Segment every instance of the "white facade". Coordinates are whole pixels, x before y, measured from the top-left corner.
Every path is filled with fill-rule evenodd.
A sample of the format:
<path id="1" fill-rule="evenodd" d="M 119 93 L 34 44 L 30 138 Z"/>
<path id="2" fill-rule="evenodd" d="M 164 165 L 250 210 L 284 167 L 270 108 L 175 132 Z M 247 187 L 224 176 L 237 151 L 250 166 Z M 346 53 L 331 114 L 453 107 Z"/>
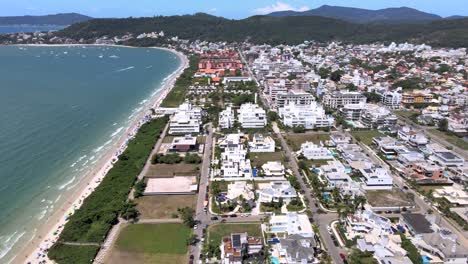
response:
<path id="1" fill-rule="evenodd" d="M 284 125 L 291 127 L 299 126 L 303 126 L 307 129 L 312 129 L 318 127 L 329 127 L 333 126 L 335 121 L 333 117 L 325 114 L 325 111 L 322 106 L 318 105 L 315 101 L 309 105 L 304 105 L 298 106 L 292 103 L 284 107 L 279 109 L 279 115 L 282 119 Z"/>
<path id="2" fill-rule="evenodd" d="M 382 97 L 382 103 L 386 106 L 391 109 L 396 109 L 400 108 L 402 98 L 402 94 L 397 91 L 388 91 L 384 93 Z"/>
<path id="3" fill-rule="evenodd" d="M 314 98 L 311 94 L 301 90 L 290 90 L 286 92 L 280 92 L 276 94 L 276 107 L 281 108 L 288 104 L 293 103 L 296 105 L 309 105 L 316 100 Z"/>
<path id="4" fill-rule="evenodd" d="M 262 165 L 262 170 L 265 177 L 284 177 L 285 173 L 285 169 L 281 162 L 277 161 L 269 161 Z"/>
<path id="5" fill-rule="evenodd" d="M 319 174 L 323 175 L 328 182 L 328 186 L 332 188 L 338 187 L 343 184 L 351 181 L 351 179 L 349 175 L 345 172 L 345 168 L 343 164 L 339 161 L 335 160 L 331 161 L 328 161 L 328 165 L 322 165 L 319 169 Z"/>
<path id="6" fill-rule="evenodd" d="M 392 177 L 386 169 L 379 167 L 375 168 L 371 168 L 361 169 L 360 170 L 363 175 L 365 179 L 365 185 L 363 188 L 367 190 L 388 190 L 392 189 L 393 183 L 393 179 Z"/>
<path id="7" fill-rule="evenodd" d="M 249 147 L 249 151 L 253 153 L 268 152 L 275 152 L 275 141 L 269 136 L 266 137 L 261 134 L 255 134 L 252 139 L 252 141 L 248 143 Z"/>
<path id="8" fill-rule="evenodd" d="M 337 92 L 324 95 L 322 101 L 325 106 L 335 109 L 341 108 L 343 106 L 349 104 L 353 104 L 366 103 L 367 100 L 366 97 L 359 92 L 353 92 L 347 91 L 343 92 L 339 91 L 341 92 Z"/>
<path id="9" fill-rule="evenodd" d="M 301 145 L 301 150 L 299 151 L 306 159 L 311 160 L 316 160 L 333 159 L 333 155 L 332 154 L 327 148 L 317 145 L 312 142 L 306 142 Z"/>
<path id="10" fill-rule="evenodd" d="M 169 134 L 185 134 L 198 133 L 200 132 L 201 118 L 201 108 L 194 106 L 191 103 L 187 102 L 179 106 L 175 113 L 170 119 Z"/>
<path id="11" fill-rule="evenodd" d="M 416 147 L 420 146 L 424 146 L 428 144 L 429 142 L 428 138 L 423 134 L 417 132 L 413 130 L 409 127 L 405 126 L 398 130 L 398 137 L 407 142 L 411 145 Z"/>
<path id="12" fill-rule="evenodd" d="M 247 151 L 243 149 L 243 145 L 239 145 L 237 146 L 231 146 L 225 147 L 224 151 L 221 155 L 221 176 L 224 178 L 243 178 L 248 179 L 252 178 L 252 170 L 250 160 L 246 159 L 246 155 Z"/>
<path id="13" fill-rule="evenodd" d="M 297 197 L 297 193 L 288 181 L 273 181 L 275 182 L 263 183 L 259 183 L 257 192 L 258 196 L 258 201 L 262 203 L 274 202 L 278 202 L 281 198 L 285 203 L 289 203 L 293 198 Z"/>
<path id="14" fill-rule="evenodd" d="M 234 125 L 235 117 L 234 112 L 230 106 L 229 106 L 219 114 L 219 127 L 223 129 L 228 129 L 233 127 Z"/>
<path id="15" fill-rule="evenodd" d="M 241 104 L 240 110 L 239 108 L 238 115 L 239 121 L 243 129 L 244 128 L 261 128 L 265 127 L 267 123 L 267 119 L 265 110 L 260 107 L 256 104 L 247 103 L 242 105 Z"/>
<path id="16" fill-rule="evenodd" d="M 300 235 L 304 237 L 313 237 L 314 235 L 313 229 L 308 217 L 306 214 L 289 213 L 285 215 L 275 215 L 271 216 L 269 224 L 269 229 L 266 231 L 273 233 L 287 233 L 288 235 L 292 235 L 296 234 Z"/>

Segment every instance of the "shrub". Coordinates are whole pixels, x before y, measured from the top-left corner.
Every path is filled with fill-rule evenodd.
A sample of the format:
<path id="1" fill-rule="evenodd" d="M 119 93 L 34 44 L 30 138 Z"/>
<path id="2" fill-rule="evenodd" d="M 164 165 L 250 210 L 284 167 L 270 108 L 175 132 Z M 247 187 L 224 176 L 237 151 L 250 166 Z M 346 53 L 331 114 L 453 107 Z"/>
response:
<path id="1" fill-rule="evenodd" d="M 202 159 L 196 154 L 186 154 L 184 158 L 185 163 L 193 164 L 197 164 L 201 163 Z"/>

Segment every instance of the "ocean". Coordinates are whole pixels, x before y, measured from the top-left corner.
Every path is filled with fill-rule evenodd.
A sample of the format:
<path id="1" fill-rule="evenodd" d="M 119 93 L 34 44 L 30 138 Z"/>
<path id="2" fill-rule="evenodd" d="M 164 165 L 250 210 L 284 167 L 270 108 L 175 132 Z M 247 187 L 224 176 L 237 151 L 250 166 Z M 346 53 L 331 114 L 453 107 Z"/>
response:
<path id="1" fill-rule="evenodd" d="M 94 46 L 41 47 L 0 46 L 0 240 L 0 263 L 7 263 L 17 252 L 19 246 L 24 245 L 31 239 L 40 224 L 44 222 L 54 209 L 61 205 L 86 172 L 89 172 L 98 159 L 112 147 L 138 113 L 147 110 L 147 99 L 160 89 L 166 78 L 180 66 L 181 62 L 177 56 L 170 52 L 156 49 Z"/>
<path id="2" fill-rule="evenodd" d="M 44 31 L 48 31 L 52 30 L 53 31 L 60 30 L 66 27 L 67 26 L 49 25 L 0 25 L 0 34 L 5 34 L 21 32 L 29 32 Z"/>

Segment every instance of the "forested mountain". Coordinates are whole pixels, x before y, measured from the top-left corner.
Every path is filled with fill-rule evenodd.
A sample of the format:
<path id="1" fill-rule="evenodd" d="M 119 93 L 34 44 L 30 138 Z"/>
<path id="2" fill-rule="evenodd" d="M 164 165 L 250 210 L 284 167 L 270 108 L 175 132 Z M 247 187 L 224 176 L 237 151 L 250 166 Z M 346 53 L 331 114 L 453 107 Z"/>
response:
<path id="1" fill-rule="evenodd" d="M 40 16 L 14 16 L 0 17 L 0 25 L 60 25 L 70 25 L 79 22 L 87 21 L 93 18 L 87 16 L 75 13 L 63 13 L 65 14 L 60 14 Z"/>
<path id="2" fill-rule="evenodd" d="M 424 22 L 441 19 L 440 16 L 423 12 L 418 10 L 406 7 L 392 8 L 388 8 L 377 10 L 373 10 L 357 8 L 324 5 L 321 7 L 302 12 L 288 11 L 275 12 L 268 15 L 271 16 L 279 17 L 290 16 L 319 16 L 339 19 L 355 23 L 365 23 L 376 22 L 395 23 Z"/>
<path id="3" fill-rule="evenodd" d="M 142 18 L 108 19 L 95 19 L 75 24 L 57 33 L 60 35 L 77 39 L 89 39 L 101 37 L 105 35 L 110 36 L 122 35 L 128 33 L 139 34 L 145 32 L 159 31 L 163 30 L 166 34 L 184 39 L 218 41 L 241 41 L 248 40 L 254 43 L 267 43 L 276 44 L 280 43 L 293 44 L 301 43 L 305 40 L 330 41 L 334 40 L 357 43 L 380 42 L 400 42 L 409 41 L 417 43 L 422 42 L 436 46 L 443 46 L 464 47 L 468 46 L 468 18 L 448 20 L 439 20 L 427 23 L 407 24 L 364 24 L 352 23 L 337 19 L 313 16 L 289 16 L 285 17 L 255 16 L 240 20 L 231 20 L 220 17 L 211 16 L 206 14 L 196 14 L 194 15 Z"/>

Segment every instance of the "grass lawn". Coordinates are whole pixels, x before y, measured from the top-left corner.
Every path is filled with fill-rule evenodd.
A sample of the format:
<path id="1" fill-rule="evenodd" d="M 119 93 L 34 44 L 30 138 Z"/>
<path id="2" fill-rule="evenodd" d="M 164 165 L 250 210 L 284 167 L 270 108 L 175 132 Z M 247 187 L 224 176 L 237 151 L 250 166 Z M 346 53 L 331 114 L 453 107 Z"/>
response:
<path id="1" fill-rule="evenodd" d="M 220 244 L 223 237 L 231 234 L 232 233 L 238 233 L 247 232 L 249 236 L 261 237 L 262 235 L 260 223 L 238 223 L 234 224 L 227 223 L 223 224 L 217 224 L 209 226 L 207 230 L 208 235 L 207 238 L 210 243 L 215 243 Z"/>
<path id="2" fill-rule="evenodd" d="M 371 145 L 374 137 L 380 137 L 385 136 L 385 135 L 376 130 L 365 130 L 361 131 L 355 131 L 351 132 L 352 136 L 357 140 L 359 141 L 359 138 L 361 142 L 367 145 Z"/>
<path id="3" fill-rule="evenodd" d="M 281 152 L 272 152 L 270 153 L 250 153 L 250 159 L 253 167 L 257 167 L 258 168 L 269 161 L 278 161 L 283 162 L 283 153 Z"/>
<path id="4" fill-rule="evenodd" d="M 306 142 L 308 141 L 317 144 L 319 144 L 321 140 L 323 142 L 330 139 L 330 138 L 329 134 L 287 134 L 285 137 L 288 144 L 292 149 L 293 151 L 297 151 L 300 150 L 301 145 Z"/>
<path id="5" fill-rule="evenodd" d="M 155 196 L 144 196 L 139 198 L 135 200 L 137 204 L 137 210 L 141 213 L 140 218 L 143 219 L 157 219 L 172 218 L 173 214 L 177 212 L 177 208 L 188 207 L 194 208 L 196 203 L 196 195 L 157 195 Z"/>
<path id="6" fill-rule="evenodd" d="M 429 132 L 434 135 L 442 138 L 448 142 L 461 148 L 465 150 L 468 150 L 468 142 L 459 137 L 458 137 L 455 135 L 451 135 L 438 130 L 439 129 L 431 129 Z"/>
<path id="7" fill-rule="evenodd" d="M 194 164 L 190 164 L 180 163 L 178 164 L 151 164 L 146 175 L 144 176 L 151 177 L 161 177 L 184 176 L 195 176 L 199 174 L 199 170 L 196 169 L 201 165 Z"/>
<path id="8" fill-rule="evenodd" d="M 154 254 L 187 254 L 187 247 L 186 243 L 191 233 L 191 229 L 182 224 L 176 223 L 163 223 L 161 224 L 134 224 L 126 226 L 121 232 L 116 242 L 116 246 L 118 250 L 140 252 Z"/>

